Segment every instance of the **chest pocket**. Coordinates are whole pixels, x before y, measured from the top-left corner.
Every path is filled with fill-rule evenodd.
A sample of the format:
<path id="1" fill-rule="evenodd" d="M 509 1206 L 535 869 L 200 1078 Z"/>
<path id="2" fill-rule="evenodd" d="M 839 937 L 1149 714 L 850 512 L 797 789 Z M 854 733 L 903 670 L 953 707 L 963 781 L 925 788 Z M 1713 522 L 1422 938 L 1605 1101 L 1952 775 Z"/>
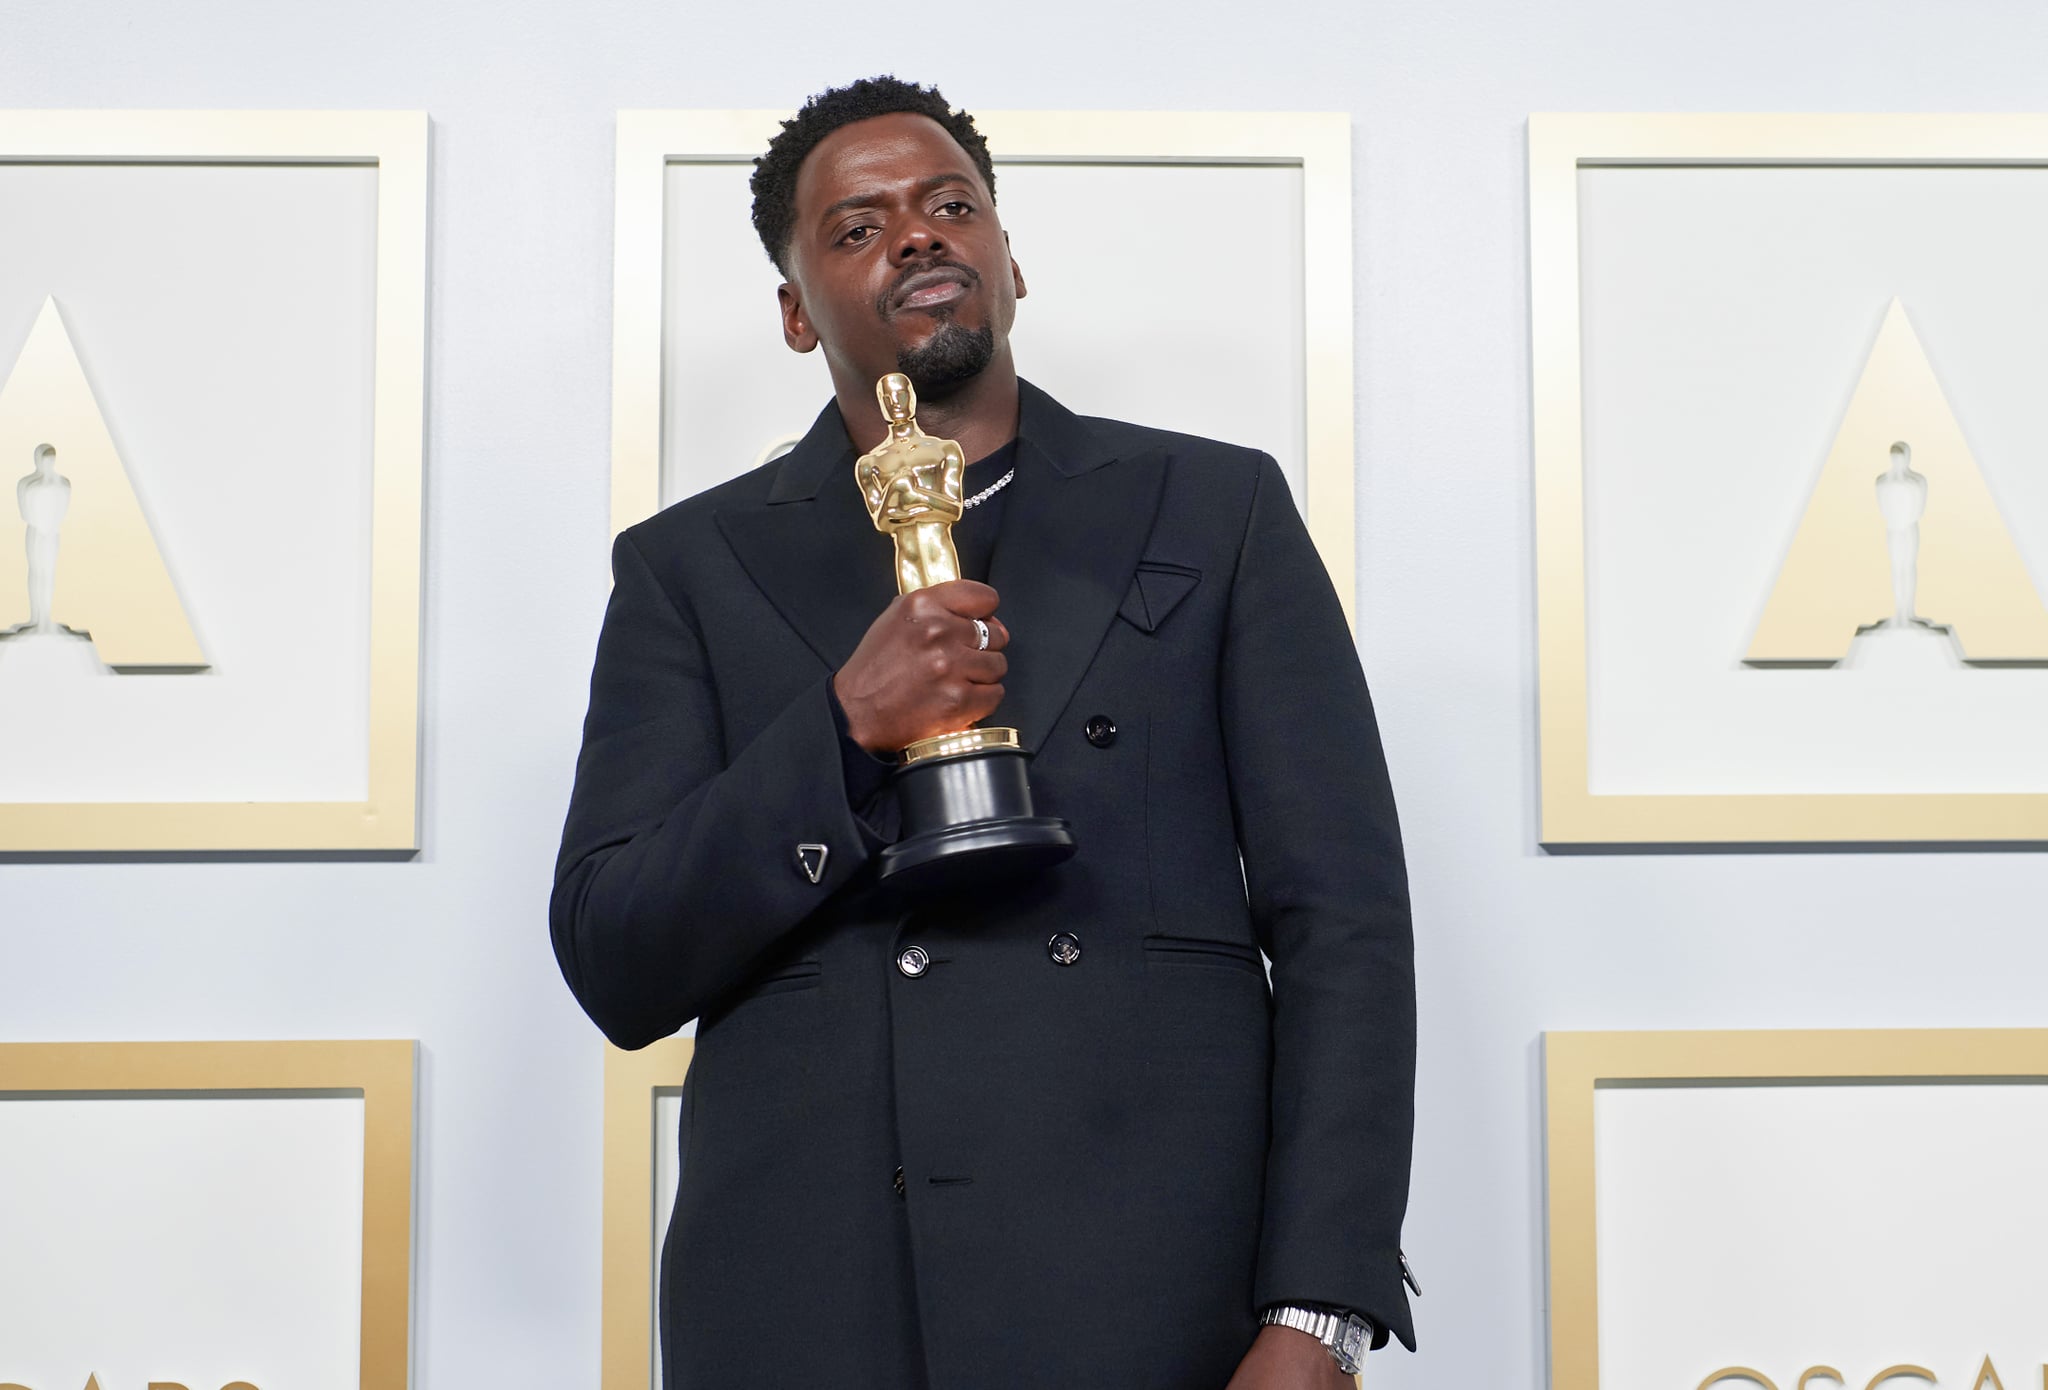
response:
<path id="1" fill-rule="evenodd" d="M 1170 614 L 1198 584 L 1202 573 L 1196 568 L 1167 562 L 1146 560 L 1138 564 L 1131 585 L 1118 609 L 1119 616 L 1147 633 L 1156 632 Z"/>

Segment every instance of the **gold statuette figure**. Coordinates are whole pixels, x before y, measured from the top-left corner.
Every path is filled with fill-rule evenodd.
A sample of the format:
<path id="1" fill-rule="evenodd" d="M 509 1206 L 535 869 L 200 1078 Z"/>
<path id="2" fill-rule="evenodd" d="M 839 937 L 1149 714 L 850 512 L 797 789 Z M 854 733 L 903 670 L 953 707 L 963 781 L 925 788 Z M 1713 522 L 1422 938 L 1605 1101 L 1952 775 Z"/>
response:
<path id="1" fill-rule="evenodd" d="M 901 837 L 879 851 L 879 879 L 910 891 L 988 887 L 999 880 L 1048 867 L 1073 855 L 1076 844 L 1065 819 L 1036 815 L 1026 772 L 1030 755 L 1013 728 L 967 728 L 925 738 L 903 750 L 893 782 L 901 812 Z M 916 424 L 916 394 L 906 375 L 890 372 L 878 381 L 876 391 L 889 431 L 882 443 L 856 460 L 855 477 L 875 528 L 892 539 L 899 596 L 962 577 L 950 529 L 963 515 L 965 460 L 958 443 L 928 435 Z"/>
<path id="2" fill-rule="evenodd" d="M 880 379 L 875 390 L 890 431 L 883 442 L 856 462 L 856 477 L 874 526 L 894 541 L 898 592 L 903 594 L 962 577 L 950 529 L 963 515 L 965 461 L 958 443 L 925 434 L 916 421 L 916 393 L 907 376 L 891 372 Z"/>

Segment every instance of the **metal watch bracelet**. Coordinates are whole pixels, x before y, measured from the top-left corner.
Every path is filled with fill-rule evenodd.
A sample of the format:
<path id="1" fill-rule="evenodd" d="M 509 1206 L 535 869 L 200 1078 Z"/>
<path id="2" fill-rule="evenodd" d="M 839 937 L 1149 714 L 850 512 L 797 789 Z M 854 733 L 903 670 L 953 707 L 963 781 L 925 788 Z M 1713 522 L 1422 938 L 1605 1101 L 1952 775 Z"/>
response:
<path id="1" fill-rule="evenodd" d="M 1371 1321 L 1355 1313 L 1342 1314 L 1294 1305 L 1281 1304 L 1269 1307 L 1261 1313 L 1260 1325 L 1281 1325 L 1313 1335 L 1325 1346 L 1345 1374 L 1357 1374 L 1376 1330 Z"/>

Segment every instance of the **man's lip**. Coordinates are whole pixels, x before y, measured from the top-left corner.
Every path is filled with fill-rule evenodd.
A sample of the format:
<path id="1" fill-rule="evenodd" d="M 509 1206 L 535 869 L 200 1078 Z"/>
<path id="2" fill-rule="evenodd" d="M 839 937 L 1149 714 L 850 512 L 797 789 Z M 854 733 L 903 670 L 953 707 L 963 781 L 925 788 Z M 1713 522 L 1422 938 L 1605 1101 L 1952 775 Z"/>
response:
<path id="1" fill-rule="evenodd" d="M 894 297 L 893 307 L 897 309 L 927 309 L 951 304 L 966 296 L 972 288 L 972 281 L 965 272 L 956 268 L 942 267 L 912 275 L 899 286 Z"/>
<path id="2" fill-rule="evenodd" d="M 965 297 L 969 288 L 961 281 L 948 279 L 924 286 L 900 297 L 898 307 L 907 310 L 928 309 L 952 304 Z"/>

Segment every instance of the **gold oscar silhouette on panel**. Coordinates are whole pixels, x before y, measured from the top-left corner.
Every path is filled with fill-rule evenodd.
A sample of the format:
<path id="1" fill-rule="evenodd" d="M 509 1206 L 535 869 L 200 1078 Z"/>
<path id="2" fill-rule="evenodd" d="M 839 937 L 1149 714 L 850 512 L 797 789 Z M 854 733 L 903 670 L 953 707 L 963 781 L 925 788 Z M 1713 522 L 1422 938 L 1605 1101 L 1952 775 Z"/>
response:
<path id="1" fill-rule="evenodd" d="M 2048 614 L 1901 304 L 1893 299 L 1745 658 L 1755 665 L 1833 665 L 1846 657 L 1859 632 L 1948 638 L 1968 663 L 2048 663 Z"/>
<path id="2" fill-rule="evenodd" d="M 0 481 L 10 481 L 24 531 L 24 554 L 0 541 L 0 668 L 30 652 L 58 655 L 67 667 L 90 670 L 197 670 L 208 665 L 53 297 L 45 301 L 31 334 L 0 388 Z M 9 530 L 0 515 L 0 539 Z"/>

